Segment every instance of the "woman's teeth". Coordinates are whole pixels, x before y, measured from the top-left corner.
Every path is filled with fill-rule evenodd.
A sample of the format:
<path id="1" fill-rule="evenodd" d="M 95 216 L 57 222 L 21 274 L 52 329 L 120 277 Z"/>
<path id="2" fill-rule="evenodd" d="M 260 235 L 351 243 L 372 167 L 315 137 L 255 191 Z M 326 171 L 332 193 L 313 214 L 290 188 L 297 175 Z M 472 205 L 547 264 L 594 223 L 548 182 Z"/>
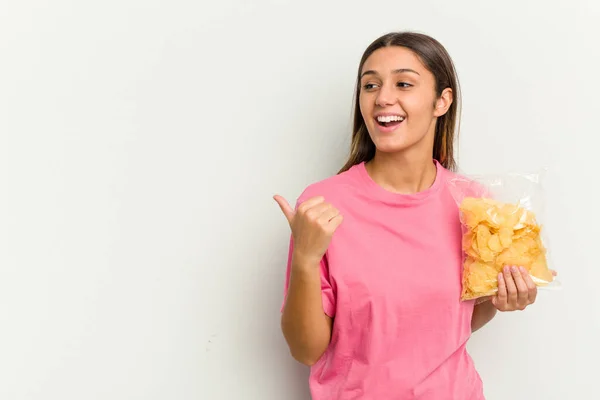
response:
<path id="1" fill-rule="evenodd" d="M 377 121 L 381 123 L 397 122 L 401 122 L 406 118 L 399 116 L 379 116 L 378 118 L 377 116 Z"/>

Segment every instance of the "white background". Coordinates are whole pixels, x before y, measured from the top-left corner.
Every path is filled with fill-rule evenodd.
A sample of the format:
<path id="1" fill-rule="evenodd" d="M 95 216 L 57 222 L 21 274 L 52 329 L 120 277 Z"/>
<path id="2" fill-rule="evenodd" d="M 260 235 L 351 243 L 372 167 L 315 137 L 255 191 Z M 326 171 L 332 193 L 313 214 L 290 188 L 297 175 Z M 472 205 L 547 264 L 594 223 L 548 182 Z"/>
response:
<path id="1" fill-rule="evenodd" d="M 541 292 L 537 303 L 525 312 L 503 314 L 472 337 L 469 347 L 484 381 L 487 399 L 600 399 L 597 376 L 600 353 L 600 268 L 597 261 L 600 233 L 597 177 L 598 148 L 600 3 L 595 0 L 482 2 L 476 1 L 282 1 L 110 0 L 99 2 L 68 0 L 0 1 L 0 146 L 1 150 L 0 347 L 0 400 L 308 399 L 307 369 L 292 360 L 278 327 L 289 229 L 272 195 L 279 192 L 293 202 L 306 185 L 335 173 L 347 155 L 355 73 L 362 51 L 374 39 L 387 31 L 413 29 L 433 35 L 447 47 L 457 66 L 465 96 L 459 158 L 461 170 L 470 173 L 548 168 L 546 195 L 552 258 L 564 287 L 560 292 Z"/>

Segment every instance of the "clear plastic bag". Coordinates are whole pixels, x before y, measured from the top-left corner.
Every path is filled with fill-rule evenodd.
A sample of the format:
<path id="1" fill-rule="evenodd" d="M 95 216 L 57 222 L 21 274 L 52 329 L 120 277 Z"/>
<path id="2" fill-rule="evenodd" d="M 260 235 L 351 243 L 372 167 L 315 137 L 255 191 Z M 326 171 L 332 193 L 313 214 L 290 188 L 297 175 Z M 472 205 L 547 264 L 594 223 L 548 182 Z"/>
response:
<path id="1" fill-rule="evenodd" d="M 548 242 L 544 224 L 544 192 L 542 182 L 543 173 L 520 174 L 510 173 L 502 175 L 454 176 L 449 182 L 449 188 L 459 208 L 462 231 L 463 266 L 461 300 L 470 300 L 497 294 L 498 283 L 497 276 L 505 265 L 525 266 L 537 287 L 555 287 L 559 285 L 553 276 L 549 261 Z"/>

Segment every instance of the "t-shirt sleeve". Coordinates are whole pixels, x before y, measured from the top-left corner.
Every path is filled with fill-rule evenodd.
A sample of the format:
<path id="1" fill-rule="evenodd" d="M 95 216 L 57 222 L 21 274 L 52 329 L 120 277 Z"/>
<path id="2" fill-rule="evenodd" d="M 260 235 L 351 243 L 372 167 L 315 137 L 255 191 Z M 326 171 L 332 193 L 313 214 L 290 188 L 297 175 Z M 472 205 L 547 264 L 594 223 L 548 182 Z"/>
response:
<path id="1" fill-rule="evenodd" d="M 322 303 L 325 314 L 332 318 L 335 316 L 336 300 L 335 291 L 330 278 L 327 259 L 327 255 L 324 256 L 320 263 L 320 275 L 322 298 Z M 291 267 L 293 248 L 293 239 L 290 235 L 289 247 L 286 271 L 284 290 L 284 300 L 280 310 L 283 311 L 287 297 L 291 273 Z"/>

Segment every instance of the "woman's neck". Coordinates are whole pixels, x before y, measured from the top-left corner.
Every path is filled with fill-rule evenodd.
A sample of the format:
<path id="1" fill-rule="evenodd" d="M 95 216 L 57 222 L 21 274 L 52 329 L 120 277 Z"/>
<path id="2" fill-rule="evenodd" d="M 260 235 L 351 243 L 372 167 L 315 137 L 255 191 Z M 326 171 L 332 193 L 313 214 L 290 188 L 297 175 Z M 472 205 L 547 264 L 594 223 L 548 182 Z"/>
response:
<path id="1" fill-rule="evenodd" d="M 370 176 L 375 182 L 388 191 L 403 194 L 412 194 L 424 191 L 431 187 L 435 181 L 437 174 L 437 168 L 431 155 L 427 156 L 420 154 L 383 153 L 377 152 L 375 156 L 371 161 L 367 162 L 365 166 Z"/>

